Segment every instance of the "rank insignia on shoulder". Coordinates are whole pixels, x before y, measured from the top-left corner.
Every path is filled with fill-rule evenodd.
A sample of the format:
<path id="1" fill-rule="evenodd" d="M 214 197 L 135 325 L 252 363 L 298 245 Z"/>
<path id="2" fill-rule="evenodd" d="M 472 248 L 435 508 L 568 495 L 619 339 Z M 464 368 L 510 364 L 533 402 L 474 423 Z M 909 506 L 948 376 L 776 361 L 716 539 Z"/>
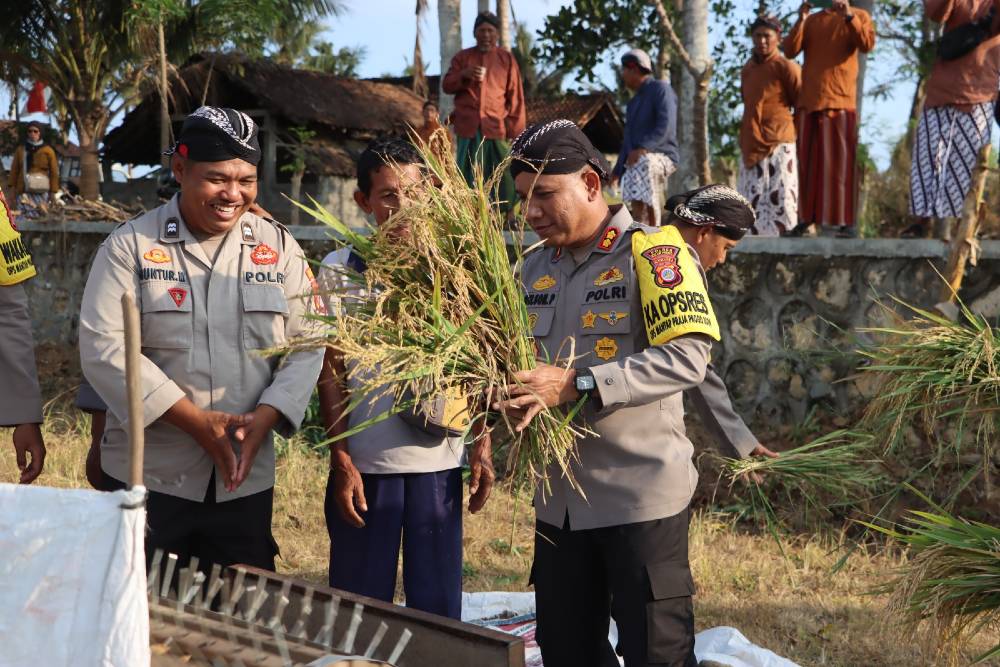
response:
<path id="1" fill-rule="evenodd" d="M 241 225 L 241 232 L 243 241 L 252 242 L 256 240 L 253 229 L 249 222 L 242 222 Z"/>
<path id="2" fill-rule="evenodd" d="M 175 303 L 177 307 L 180 307 L 183 303 L 187 295 L 187 291 L 181 288 L 171 288 L 167 290 L 169 294 Z"/>
<path id="3" fill-rule="evenodd" d="M 680 248 L 670 245 L 659 245 L 647 249 L 640 254 L 650 263 L 655 283 L 658 287 L 671 289 L 680 284 L 683 280 L 678 260 Z"/>
<path id="4" fill-rule="evenodd" d="M 556 285 L 557 283 L 556 279 L 552 276 L 547 274 L 541 277 L 534 282 L 532 286 L 534 290 L 542 291 L 550 289 Z"/>
<path id="5" fill-rule="evenodd" d="M 611 267 L 611 268 L 603 272 L 595 279 L 593 284 L 596 286 L 602 286 L 623 280 L 624 276 L 621 270 L 617 267 Z"/>
<path id="6" fill-rule="evenodd" d="M 596 341 L 594 349 L 596 355 L 603 360 L 607 361 L 615 358 L 618 352 L 618 346 L 615 340 L 608 337 L 604 337 Z"/>
<path id="7" fill-rule="evenodd" d="M 597 315 L 591 310 L 589 310 L 581 316 L 581 324 L 582 328 L 593 328 L 595 327 Z"/>
<path id="8" fill-rule="evenodd" d="M 617 242 L 617 241 L 621 234 L 619 230 L 613 227 L 609 227 L 601 237 L 597 244 L 598 249 L 605 251 L 609 251 L 613 249 Z"/>
<path id="9" fill-rule="evenodd" d="M 166 263 L 171 261 L 170 255 L 165 251 L 163 249 L 154 247 L 142 255 L 144 259 L 157 263 Z"/>
<path id="10" fill-rule="evenodd" d="M 262 242 L 253 249 L 250 255 L 251 260 L 254 264 L 261 265 L 267 265 L 276 264 L 278 260 L 278 253 L 267 245 Z M 248 229 L 248 226 L 244 226 L 244 230 Z"/>
<path id="11" fill-rule="evenodd" d="M 175 217 L 171 217 L 166 220 L 164 228 L 164 238 L 179 238 L 179 220 Z"/>
<path id="12" fill-rule="evenodd" d="M 599 313 L 597 316 L 604 320 L 611 326 L 615 326 L 620 321 L 628 317 L 628 312 L 621 312 L 611 311 L 604 313 Z"/>

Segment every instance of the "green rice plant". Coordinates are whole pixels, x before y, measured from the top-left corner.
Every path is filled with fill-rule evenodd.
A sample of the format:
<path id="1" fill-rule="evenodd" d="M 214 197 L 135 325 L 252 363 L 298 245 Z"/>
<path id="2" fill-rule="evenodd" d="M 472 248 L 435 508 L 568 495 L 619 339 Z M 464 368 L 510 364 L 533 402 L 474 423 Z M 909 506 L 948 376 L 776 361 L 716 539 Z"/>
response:
<path id="1" fill-rule="evenodd" d="M 889 594 L 889 608 L 913 637 L 923 637 L 952 664 L 958 663 L 960 649 L 970 637 L 983 630 L 1000 628 L 1000 528 L 959 518 L 932 504 L 934 512 L 910 510 L 902 523 L 889 526 L 859 522 L 894 539 L 908 551 L 908 560 L 893 576 L 874 591 Z M 977 663 L 1000 655 L 1000 644 L 974 659 Z"/>
<path id="2" fill-rule="evenodd" d="M 877 334 L 881 342 L 861 349 L 860 354 L 869 361 L 861 371 L 878 375 L 877 387 L 858 427 L 883 442 L 886 454 L 898 447 L 904 429 L 912 425 L 920 425 L 925 433 L 932 434 L 943 426 L 954 426 L 955 433 L 946 437 L 933 437 L 937 444 L 930 465 L 939 466 L 949 452 L 957 459 L 971 432 L 975 445 L 982 450 L 983 471 L 992 459 L 1000 406 L 1000 346 L 995 329 L 984 319 L 961 305 L 964 322 L 955 322 L 934 313 L 895 300 L 913 313 L 912 318 L 895 326 L 863 329 L 864 333 Z"/>
<path id="3" fill-rule="evenodd" d="M 821 514 L 829 514 L 833 508 L 855 506 L 875 496 L 887 480 L 881 469 L 881 461 L 872 455 L 871 438 L 867 434 L 846 430 L 838 430 L 825 435 L 797 448 L 780 453 L 777 458 L 757 457 L 746 459 L 724 458 L 724 468 L 732 484 L 741 481 L 748 483 L 753 514 L 763 518 L 771 533 L 781 546 L 777 531 L 780 521 L 775 505 L 811 510 Z"/>
<path id="4" fill-rule="evenodd" d="M 338 311 L 322 318 L 326 328 L 325 341 L 343 354 L 355 386 L 347 410 L 357 410 L 377 396 L 392 395 L 395 413 L 441 395 L 470 397 L 466 417 L 470 424 L 487 416 L 486 407 L 494 400 L 505 400 L 513 372 L 534 368 L 536 362 L 528 316 L 517 274 L 523 257 L 522 244 L 515 242 L 512 262 L 504 236 L 506 217 L 499 203 L 491 200 L 494 179 L 486 180 L 480 172 L 475 187 L 469 188 L 450 155 L 443 156 L 421 146 L 428 177 L 406 186 L 403 205 L 381 227 L 358 231 L 347 226 L 315 202 L 300 207 L 325 224 L 367 264 L 363 274 L 344 270 Z M 501 414 L 506 427 L 493 432 L 506 432 L 497 449 L 507 459 L 506 468 L 516 486 L 548 481 L 552 473 L 572 478 L 570 467 L 582 426 L 573 422 L 579 408 L 543 410 L 522 433 L 517 433 Z M 339 437 L 346 437 L 374 423 L 375 417 Z M 350 296 L 359 287 L 367 297 Z M 523 228 L 514 235 L 523 240 Z"/>

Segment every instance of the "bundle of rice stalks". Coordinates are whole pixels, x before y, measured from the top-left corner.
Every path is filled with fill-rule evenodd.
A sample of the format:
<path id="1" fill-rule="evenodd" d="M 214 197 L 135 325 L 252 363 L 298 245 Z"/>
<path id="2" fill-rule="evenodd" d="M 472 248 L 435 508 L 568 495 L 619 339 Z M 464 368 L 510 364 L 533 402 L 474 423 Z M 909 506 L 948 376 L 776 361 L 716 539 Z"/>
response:
<path id="1" fill-rule="evenodd" d="M 860 351 L 870 362 L 863 371 L 878 374 L 878 385 L 859 427 L 885 443 L 885 451 L 889 452 L 899 443 L 901 433 L 908 425 L 919 424 L 929 435 L 946 423 L 955 427 L 957 434 L 943 438 L 935 438 L 938 444 L 932 463 L 938 466 L 949 449 L 957 456 L 969 431 L 982 451 L 984 465 L 989 466 L 1000 408 L 999 344 L 995 330 L 983 319 L 962 306 L 964 322 L 958 323 L 898 301 L 914 314 L 913 318 L 895 327 L 863 329 L 868 333 L 878 334 L 883 342 Z"/>
<path id="2" fill-rule="evenodd" d="M 923 637 L 952 664 L 958 663 L 959 653 L 966 640 L 982 630 L 1000 628 L 1000 528 L 955 517 L 935 505 L 934 512 L 910 511 L 904 523 L 894 528 L 868 523 L 862 524 L 893 538 L 909 549 L 909 560 L 897 574 L 876 591 L 890 594 L 889 609 L 898 614 L 904 627 L 914 636 Z M 980 662 L 1000 655 L 1000 644 L 974 660 Z M 929 633 L 917 632 L 927 628 Z"/>
<path id="3" fill-rule="evenodd" d="M 470 399 L 461 422 L 470 423 L 483 417 L 489 400 L 505 400 L 512 373 L 535 367 L 534 349 L 522 291 L 515 272 L 521 263 L 520 243 L 514 244 L 513 268 L 503 233 L 505 215 L 489 195 L 493 185 L 479 174 L 476 188 L 467 186 L 452 157 L 422 148 L 421 152 L 437 188 L 427 179 L 407 186 L 404 205 L 380 228 L 359 232 L 350 228 L 317 204 L 301 207 L 334 230 L 367 265 L 363 274 L 345 270 L 346 283 L 366 290 L 367 299 L 344 298 L 342 311 L 325 317 L 329 329 L 328 342 L 342 352 L 356 386 L 348 410 L 354 410 L 374 396 L 392 394 L 396 413 L 441 396 L 466 396 Z M 507 454 L 507 471 L 517 486 L 545 479 L 550 464 L 569 477 L 578 431 L 571 421 L 576 411 L 544 410 L 521 434 L 508 427 L 508 439 L 499 446 Z M 367 420 L 342 438 L 372 424 Z"/>
<path id="4" fill-rule="evenodd" d="M 752 506 L 755 513 L 764 517 L 772 531 L 778 522 L 773 499 L 776 490 L 787 502 L 787 506 L 803 509 L 803 502 L 807 508 L 827 515 L 833 508 L 853 506 L 871 498 L 887 480 L 880 469 L 881 462 L 871 454 L 871 437 L 865 434 L 852 431 L 837 430 L 797 448 L 780 453 L 777 458 L 756 457 L 748 459 L 725 459 L 724 466 L 732 484 L 741 479 L 749 483 Z"/>

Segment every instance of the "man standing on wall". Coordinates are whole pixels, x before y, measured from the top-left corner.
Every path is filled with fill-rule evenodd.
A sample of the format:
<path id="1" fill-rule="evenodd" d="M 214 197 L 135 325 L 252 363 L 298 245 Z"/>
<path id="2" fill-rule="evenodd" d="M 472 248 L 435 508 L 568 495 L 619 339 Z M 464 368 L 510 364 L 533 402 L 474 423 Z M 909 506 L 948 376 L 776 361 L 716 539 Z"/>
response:
<path id="1" fill-rule="evenodd" d="M 474 27 L 476 46 L 459 51 L 453 58 L 449 68 L 442 80 L 442 92 L 455 95 L 452 125 L 457 137 L 457 162 L 468 183 L 474 185 L 474 165 L 480 165 L 487 180 L 509 154 L 509 142 L 525 128 L 526 113 L 521 75 L 513 54 L 497 46 L 500 22 L 496 15 L 482 11 L 475 20 Z M 514 200 L 514 185 L 509 173 L 504 172 L 494 196 L 508 205 Z"/>
<path id="2" fill-rule="evenodd" d="M 635 220 L 644 224 L 659 225 L 661 213 L 661 197 L 665 194 L 668 178 L 676 169 L 678 158 L 676 130 L 677 112 L 677 97 L 668 81 L 655 79 L 652 75 L 652 63 L 647 53 L 639 49 L 632 49 L 621 57 L 621 76 L 626 86 L 633 94 L 627 105 L 623 142 L 617 162 L 612 172 L 613 182 L 621 181 L 622 198 Z"/>
<path id="3" fill-rule="evenodd" d="M 800 200 L 799 205 L 799 225 L 792 233 L 799 236 L 815 224 L 835 227 L 838 236 L 851 237 L 856 236 L 856 155 L 858 136 L 857 102 L 858 52 L 868 53 L 875 47 L 875 31 L 870 15 L 865 11 L 851 6 L 849 0 L 832 0 L 832 6 L 810 14 L 811 3 L 803 2 L 799 10 L 799 19 L 781 45 L 785 54 L 790 59 L 803 52 L 802 88 L 798 100 L 797 114 Z"/>
<path id="4" fill-rule="evenodd" d="M 798 210 L 798 168 L 792 110 L 796 105 L 801 85 L 801 70 L 798 64 L 783 57 L 778 50 L 781 28 L 781 22 L 775 16 L 760 16 L 750 25 L 754 51 L 741 72 L 741 94 L 745 106 L 740 131 L 741 160 L 738 181 L 738 190 L 753 206 L 756 214 L 755 233 L 762 236 L 779 236 L 796 227 Z"/>

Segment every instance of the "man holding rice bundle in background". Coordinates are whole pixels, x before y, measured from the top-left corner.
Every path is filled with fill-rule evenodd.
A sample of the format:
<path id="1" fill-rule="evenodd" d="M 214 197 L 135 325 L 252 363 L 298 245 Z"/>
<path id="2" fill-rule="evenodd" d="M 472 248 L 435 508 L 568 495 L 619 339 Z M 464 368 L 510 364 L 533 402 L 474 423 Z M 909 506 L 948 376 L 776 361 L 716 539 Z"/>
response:
<path id="1" fill-rule="evenodd" d="M 360 380 L 351 376 L 339 351 L 329 348 L 318 385 L 322 418 L 330 436 L 349 435 L 331 444 L 330 472 L 325 501 L 326 522 L 331 541 L 329 581 L 331 587 L 393 602 L 402 540 L 403 582 L 407 606 L 456 619 L 461 619 L 462 585 L 462 466 L 466 449 L 460 432 L 429 425 L 422 414 L 390 414 L 395 400 L 391 392 L 371 398 L 346 414 Z M 404 204 L 411 188 L 421 187 L 423 160 L 412 144 L 400 138 L 373 141 L 358 159 L 356 203 L 379 226 L 392 224 L 391 215 Z M 332 316 L 348 311 L 350 302 L 365 299 L 365 292 L 347 276 L 365 273 L 364 261 L 347 246 L 327 255 L 318 276 Z M 478 437 L 469 450 L 470 484 L 469 512 L 481 510 L 490 494 L 494 478 L 489 435 L 475 428 Z M 407 233 L 400 229 L 401 242 Z"/>
<path id="2" fill-rule="evenodd" d="M 717 441 L 735 455 L 774 454 L 761 445 L 734 411 L 722 381 L 708 365 L 712 340 L 720 337 L 702 272 L 724 262 L 726 254 L 753 225 L 754 215 L 746 200 L 726 186 L 710 185 L 670 199 L 668 226 L 662 229 L 636 224 L 623 206 L 608 208 L 601 191 L 610 173 L 603 158 L 575 124 L 564 119 L 528 128 L 512 145 L 512 170 L 528 223 L 547 246 L 526 258 L 521 277 L 538 355 L 551 361 L 515 375 L 511 399 L 494 406 L 513 416 L 520 431 L 545 407 L 571 406 L 584 397 L 584 420 L 595 435 L 577 441 L 579 460 L 570 467 L 584 499 L 558 471 L 550 471 L 551 494 L 537 491 L 535 558 L 532 568 L 538 618 L 537 638 L 547 667 L 617 665 L 616 653 L 606 639 L 610 616 L 618 622 L 621 650 L 627 667 L 655 664 L 696 666 L 694 651 L 693 585 L 687 553 L 688 507 L 697 479 L 683 420 L 682 392 L 687 392 Z M 553 359 L 568 338 L 575 342 L 575 358 Z"/>

